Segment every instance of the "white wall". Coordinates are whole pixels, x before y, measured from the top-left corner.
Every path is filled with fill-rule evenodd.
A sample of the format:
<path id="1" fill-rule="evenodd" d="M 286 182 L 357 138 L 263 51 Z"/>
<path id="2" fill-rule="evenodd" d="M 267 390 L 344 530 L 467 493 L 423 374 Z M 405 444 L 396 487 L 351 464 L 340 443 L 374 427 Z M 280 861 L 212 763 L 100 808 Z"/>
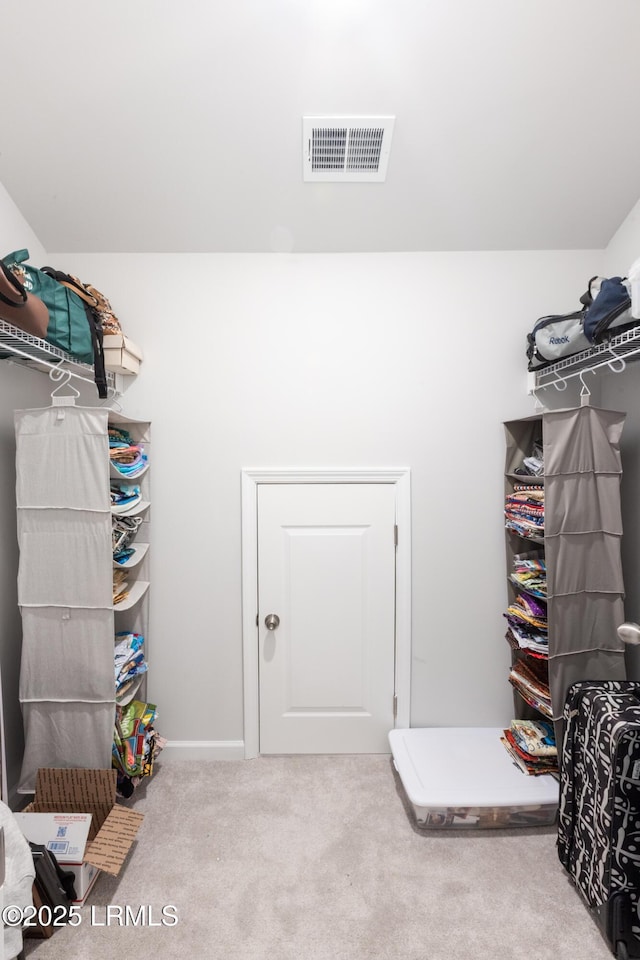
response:
<path id="1" fill-rule="evenodd" d="M 0 656 L 7 753 L 8 780 L 11 787 L 17 782 L 22 754 L 22 719 L 17 696 L 21 642 L 21 625 L 17 602 L 16 578 L 18 557 L 15 510 L 15 444 L 13 410 L 27 406 L 37 406 L 48 401 L 50 391 L 46 379 L 32 371 L 4 361 L 0 367 L 0 498 L 4 508 L 0 513 Z M 44 255 L 44 249 L 2 185 L 0 183 L 0 257 L 26 246 L 35 262 L 39 262 Z"/>
<path id="2" fill-rule="evenodd" d="M 609 373 L 602 377 L 602 403 L 605 407 L 622 410 L 627 413 L 621 444 L 623 463 L 622 496 L 624 534 L 622 544 L 623 565 L 626 591 L 625 618 L 640 623 L 640 378 L 640 366 L 633 362 L 620 374 Z M 626 276 L 633 262 L 640 257 L 640 202 L 637 203 L 616 233 L 605 251 L 602 274 L 606 276 Z M 640 652 L 637 648 L 628 651 L 627 661 L 630 675 L 640 680 Z"/>
<path id="3" fill-rule="evenodd" d="M 506 596 L 502 512 L 503 420 L 534 412 L 526 390 L 525 336 L 538 315 L 571 310 L 588 277 L 602 270 L 602 251 L 317 255 L 107 255 L 45 254 L 4 193 L 0 195 L 6 209 L 3 250 L 29 245 L 34 263 L 50 262 L 96 284 L 109 296 L 127 332 L 146 352 L 141 376 L 129 387 L 122 401 L 126 414 L 152 418 L 154 529 L 150 696 L 160 707 L 160 730 L 173 741 L 201 742 L 212 756 L 227 744 L 242 739 L 242 661 L 240 551 L 240 472 L 243 467 L 296 466 L 371 467 L 410 466 L 413 485 L 413 724 L 502 724 L 510 718 L 512 701 L 506 675 L 509 658 L 502 615 Z M 2 365 L 3 487 L 7 497 L 12 483 L 12 409 L 49 401 L 46 378 Z M 4 640 L 14 653 L 20 626 L 15 609 L 15 519 L 8 513 L 0 580 Z M 15 722 L 17 659 L 12 656 L 9 697 Z M 566 405 L 568 394 L 551 398 L 550 405 Z"/>
<path id="4" fill-rule="evenodd" d="M 149 695 L 160 706 L 160 731 L 174 741 L 204 741 L 214 756 L 217 745 L 242 739 L 242 666 L 240 548 L 240 472 L 243 467 L 308 466 L 351 467 L 410 466 L 413 486 L 413 725 L 503 724 L 512 716 L 512 698 L 506 678 L 509 656 L 502 613 L 506 599 L 503 527 L 503 420 L 534 412 L 526 390 L 525 335 L 540 314 L 572 310 L 586 279 L 601 268 L 601 251 L 537 253 L 293 255 L 49 255 L 50 262 L 93 283 L 109 296 L 128 334 L 146 351 L 142 374 L 123 397 L 124 412 L 152 419 L 154 541 Z"/>
<path id="5" fill-rule="evenodd" d="M 626 217 L 610 241 L 604 253 L 603 276 L 626 276 L 632 263 L 640 256 L 640 199 Z"/>

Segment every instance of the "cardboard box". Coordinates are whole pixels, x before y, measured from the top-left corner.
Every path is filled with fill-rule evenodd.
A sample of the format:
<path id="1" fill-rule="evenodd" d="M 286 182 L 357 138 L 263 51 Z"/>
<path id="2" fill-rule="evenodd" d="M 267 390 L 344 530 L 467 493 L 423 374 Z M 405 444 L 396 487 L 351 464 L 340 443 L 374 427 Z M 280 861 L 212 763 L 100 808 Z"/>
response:
<path id="1" fill-rule="evenodd" d="M 84 862 L 85 849 L 92 822 L 92 814 L 88 812 L 68 813 L 61 812 L 55 813 L 31 812 L 19 812 L 14 815 L 23 834 L 30 841 L 44 846 L 52 852 L 65 870 L 70 870 L 75 876 L 76 903 L 82 903 L 98 876 L 97 868 Z"/>
<path id="2" fill-rule="evenodd" d="M 34 799 L 18 816 L 22 831 L 26 837 L 34 842 L 44 843 L 64 865 L 64 869 L 72 870 L 76 879 L 76 904 L 82 904 L 93 886 L 101 870 L 114 876 L 118 875 L 131 848 L 143 818 L 142 814 L 116 803 L 116 769 L 107 770 L 42 768 L 38 770 Z M 69 842 L 65 852 L 61 852 L 60 842 Z M 85 845 L 82 837 L 86 827 Z"/>
<path id="3" fill-rule="evenodd" d="M 142 350 L 125 336 L 117 334 L 104 335 L 103 341 L 106 370 L 130 375 L 138 373 L 143 357 Z"/>

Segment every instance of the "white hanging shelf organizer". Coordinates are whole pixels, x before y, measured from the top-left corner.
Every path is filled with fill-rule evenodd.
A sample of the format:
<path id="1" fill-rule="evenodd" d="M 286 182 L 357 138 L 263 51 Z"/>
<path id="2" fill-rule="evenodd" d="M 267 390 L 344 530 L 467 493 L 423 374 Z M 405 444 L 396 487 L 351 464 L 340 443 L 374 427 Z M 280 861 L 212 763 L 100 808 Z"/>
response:
<path id="1" fill-rule="evenodd" d="M 4 359 L 24 365 L 36 370 L 47 373 L 53 383 L 66 383 L 76 379 L 95 386 L 94 371 L 92 365 L 80 362 L 70 355 L 46 341 L 31 335 L 0 318 L 0 359 Z M 106 374 L 107 388 L 110 397 L 121 394 L 124 387 L 124 375 L 107 370 Z"/>
<path id="2" fill-rule="evenodd" d="M 581 395 L 588 396 L 590 392 L 585 375 L 602 370 L 620 373 L 625 369 L 628 362 L 640 359 L 640 321 L 637 325 L 613 337 L 605 343 L 599 344 L 589 349 L 565 358 L 539 370 L 528 373 L 528 392 L 534 396 L 539 403 L 543 403 L 539 391 L 552 387 L 560 391 L 565 389 L 569 380 L 578 376 L 582 384 Z"/>

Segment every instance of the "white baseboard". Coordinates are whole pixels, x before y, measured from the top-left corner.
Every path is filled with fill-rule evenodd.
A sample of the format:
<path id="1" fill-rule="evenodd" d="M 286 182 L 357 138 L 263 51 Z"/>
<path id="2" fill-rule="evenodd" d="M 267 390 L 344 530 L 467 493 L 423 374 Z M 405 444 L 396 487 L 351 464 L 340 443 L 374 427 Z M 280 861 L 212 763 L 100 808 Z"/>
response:
<path id="1" fill-rule="evenodd" d="M 245 746 L 243 740 L 222 741 L 170 741 L 165 745 L 160 756 L 163 761 L 182 760 L 204 761 L 209 760 L 237 760 L 245 758 Z"/>

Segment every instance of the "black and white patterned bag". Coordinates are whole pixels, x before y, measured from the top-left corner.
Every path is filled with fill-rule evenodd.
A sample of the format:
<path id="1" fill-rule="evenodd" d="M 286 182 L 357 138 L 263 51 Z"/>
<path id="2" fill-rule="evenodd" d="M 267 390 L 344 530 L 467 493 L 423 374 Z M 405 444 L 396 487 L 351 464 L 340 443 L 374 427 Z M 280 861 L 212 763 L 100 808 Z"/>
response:
<path id="1" fill-rule="evenodd" d="M 638 895 L 640 888 L 640 683 L 633 681 L 583 682 L 572 684 L 567 694 L 563 716 L 565 727 L 561 766 L 560 803 L 558 822 L 558 855 L 587 904 L 604 915 L 615 900 L 624 905 L 625 925 L 629 934 L 640 944 L 640 919 L 638 915 Z"/>

